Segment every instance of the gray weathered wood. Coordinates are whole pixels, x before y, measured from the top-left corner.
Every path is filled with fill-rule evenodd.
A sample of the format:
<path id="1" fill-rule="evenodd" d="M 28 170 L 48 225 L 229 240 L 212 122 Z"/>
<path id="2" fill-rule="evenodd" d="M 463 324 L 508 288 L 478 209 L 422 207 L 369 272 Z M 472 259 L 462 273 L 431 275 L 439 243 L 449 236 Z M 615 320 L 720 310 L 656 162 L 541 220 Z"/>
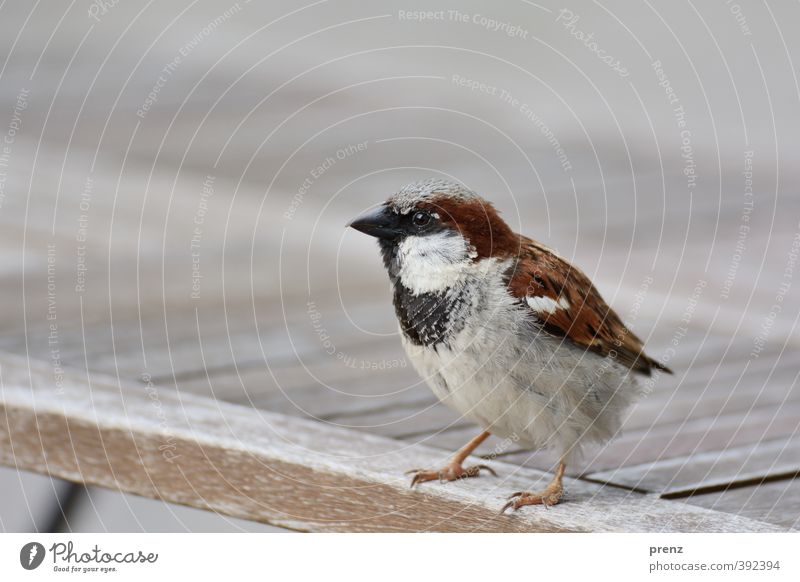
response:
<path id="1" fill-rule="evenodd" d="M 579 481 L 569 480 L 567 502 L 549 510 L 538 508 L 502 516 L 496 513 L 508 492 L 544 484 L 547 474 L 502 463 L 492 463 L 500 476 L 409 490 L 402 470 L 416 466 L 437 466 L 447 457 L 440 451 L 422 446 L 408 447 L 389 439 L 200 398 L 122 388 L 105 378 L 65 378 L 64 395 L 55 394 L 49 368 L 12 357 L 3 357 L 0 409 L 0 459 L 4 464 L 265 522 L 306 530 L 405 531 L 773 531 L 777 528 L 757 521 Z M 159 449 L 166 447 L 176 455 L 170 462 Z"/>
<path id="2" fill-rule="evenodd" d="M 774 524 L 787 529 L 797 530 L 800 525 L 800 479 L 786 479 L 747 487 L 738 487 L 718 492 L 692 496 L 680 501 L 690 504 Z"/>
<path id="3" fill-rule="evenodd" d="M 673 496 L 698 491 L 717 489 L 732 484 L 782 476 L 791 476 L 800 472 L 800 439 L 792 438 L 760 442 L 718 451 L 710 451 L 682 457 L 594 473 L 586 476 L 592 480 Z"/>

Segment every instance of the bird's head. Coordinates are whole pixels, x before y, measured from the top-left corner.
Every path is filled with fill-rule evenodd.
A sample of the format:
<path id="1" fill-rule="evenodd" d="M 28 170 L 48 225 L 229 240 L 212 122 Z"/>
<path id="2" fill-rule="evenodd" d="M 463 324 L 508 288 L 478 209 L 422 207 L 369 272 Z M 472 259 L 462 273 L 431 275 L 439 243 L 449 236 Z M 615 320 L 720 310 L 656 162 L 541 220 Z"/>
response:
<path id="1" fill-rule="evenodd" d="M 428 180 L 407 185 L 378 207 L 353 220 L 348 226 L 378 239 L 386 266 L 392 278 L 402 277 L 405 284 L 429 290 L 438 290 L 455 276 L 476 263 L 495 257 L 509 256 L 518 250 L 520 240 L 502 219 L 492 205 L 472 191 L 457 183 L 443 180 Z"/>

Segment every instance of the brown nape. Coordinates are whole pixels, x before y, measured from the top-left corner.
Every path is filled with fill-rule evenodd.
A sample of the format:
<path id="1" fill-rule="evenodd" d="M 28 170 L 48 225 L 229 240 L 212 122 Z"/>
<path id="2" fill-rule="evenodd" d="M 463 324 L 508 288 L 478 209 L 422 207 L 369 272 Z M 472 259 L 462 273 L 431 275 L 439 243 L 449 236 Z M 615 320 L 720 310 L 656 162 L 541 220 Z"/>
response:
<path id="1" fill-rule="evenodd" d="M 467 201 L 443 197 L 435 199 L 423 206 L 430 211 L 438 213 L 443 224 L 447 225 L 459 231 L 475 248 L 479 258 L 516 256 L 520 251 L 520 239 L 500 217 L 498 213 L 491 203 L 479 200 L 473 200 Z"/>

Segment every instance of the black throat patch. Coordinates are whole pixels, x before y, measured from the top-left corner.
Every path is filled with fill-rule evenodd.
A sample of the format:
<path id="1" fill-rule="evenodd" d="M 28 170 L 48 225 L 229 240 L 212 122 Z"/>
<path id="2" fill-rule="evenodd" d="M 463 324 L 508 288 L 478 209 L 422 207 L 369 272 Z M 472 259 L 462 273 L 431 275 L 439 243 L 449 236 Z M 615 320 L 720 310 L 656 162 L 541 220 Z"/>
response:
<path id="1" fill-rule="evenodd" d="M 469 301 L 469 294 L 465 288 L 457 289 L 452 288 L 438 293 L 414 293 L 402 284 L 398 272 L 399 268 L 396 257 L 397 241 L 380 240 L 379 244 L 383 260 L 393 286 L 393 301 L 396 314 L 405 337 L 414 344 L 431 347 L 441 343 L 448 344 L 450 339 L 465 327 L 464 313 Z"/>
<path id="2" fill-rule="evenodd" d="M 434 346 L 440 343 L 447 344 L 450 338 L 463 328 L 463 318 L 458 316 L 460 311 L 459 306 L 463 305 L 465 293 L 451 290 L 440 293 L 426 293 L 414 294 L 398 281 L 394 285 L 394 303 L 395 311 L 404 335 L 415 345 Z"/>

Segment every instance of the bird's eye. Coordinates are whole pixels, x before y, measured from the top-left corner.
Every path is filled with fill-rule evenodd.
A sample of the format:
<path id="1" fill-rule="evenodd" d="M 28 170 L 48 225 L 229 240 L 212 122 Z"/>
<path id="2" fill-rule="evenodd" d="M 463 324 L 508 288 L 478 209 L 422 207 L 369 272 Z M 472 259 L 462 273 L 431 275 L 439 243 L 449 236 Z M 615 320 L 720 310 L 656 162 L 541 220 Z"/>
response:
<path id="1" fill-rule="evenodd" d="M 430 213 L 423 211 L 418 211 L 413 215 L 412 219 L 413 225 L 419 228 L 426 226 L 430 222 L 431 218 Z"/>

